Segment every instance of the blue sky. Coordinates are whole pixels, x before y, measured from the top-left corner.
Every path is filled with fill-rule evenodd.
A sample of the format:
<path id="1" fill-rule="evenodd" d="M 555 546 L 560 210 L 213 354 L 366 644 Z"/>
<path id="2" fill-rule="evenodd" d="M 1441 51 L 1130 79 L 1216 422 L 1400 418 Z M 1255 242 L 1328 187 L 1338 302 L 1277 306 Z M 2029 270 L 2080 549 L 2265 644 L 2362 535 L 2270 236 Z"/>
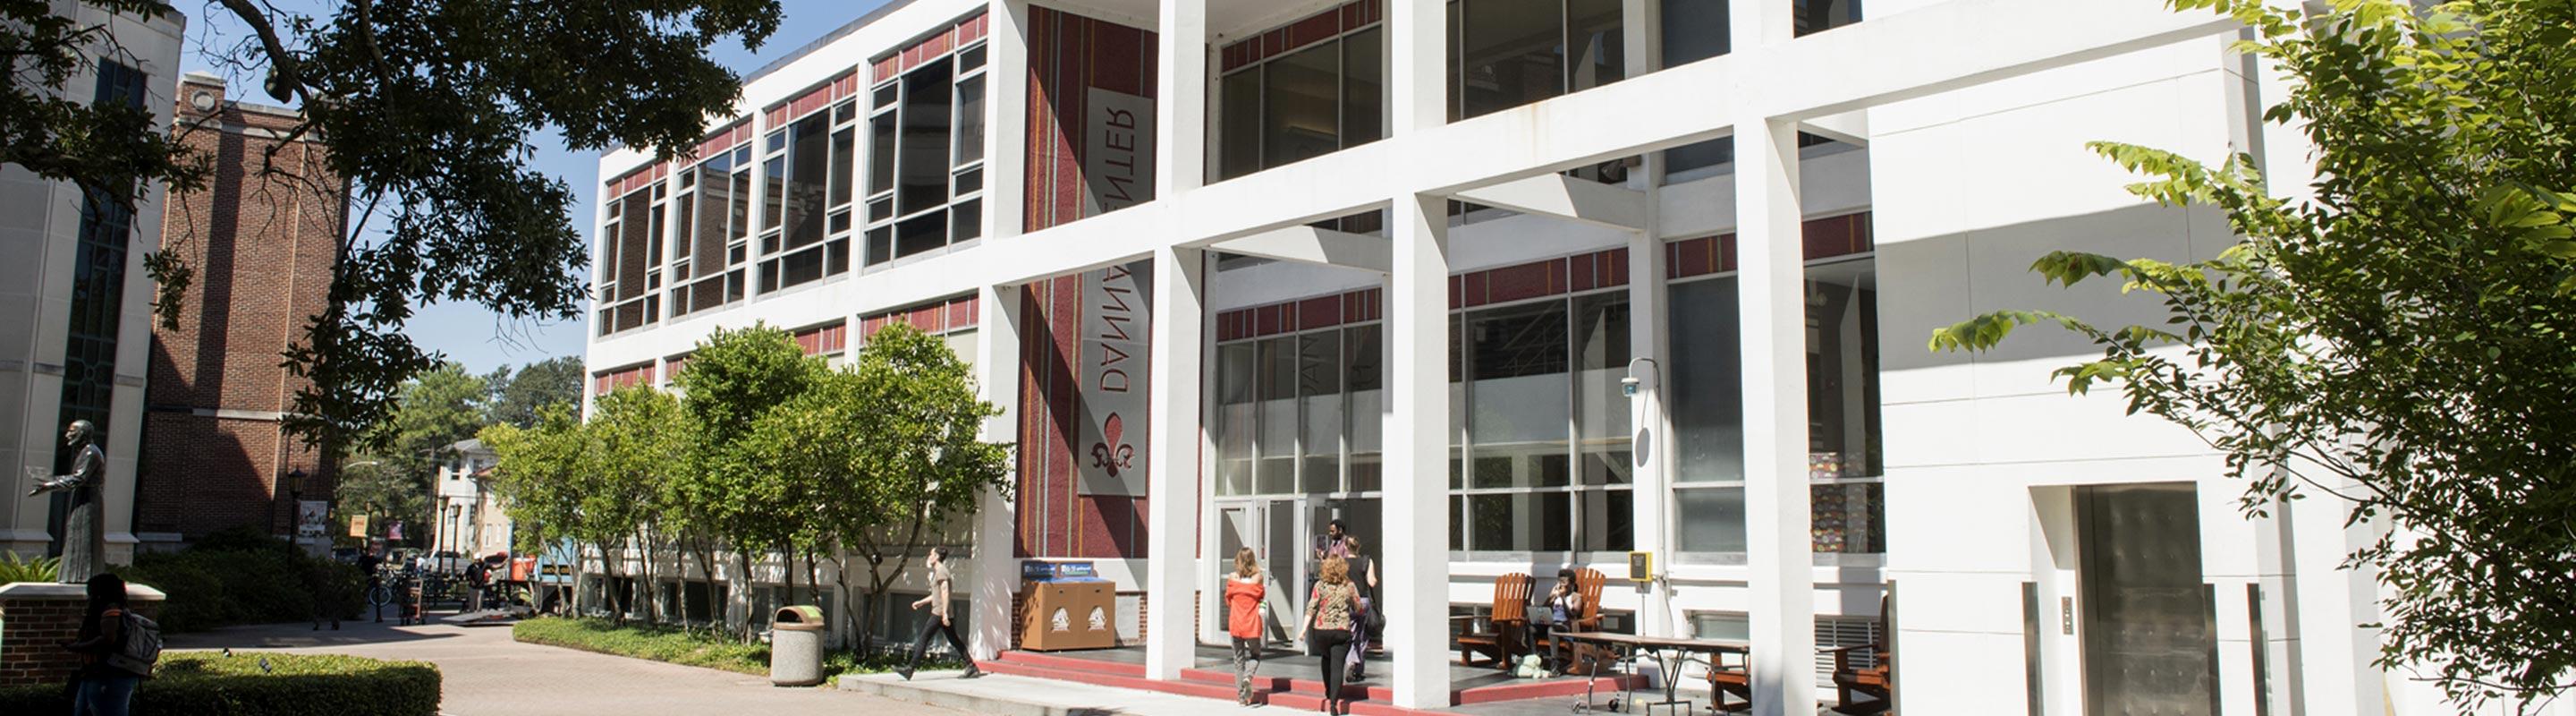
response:
<path id="1" fill-rule="evenodd" d="M 587 322 L 580 318 L 558 322 L 507 319 L 475 305 L 437 304 L 418 309 L 405 331 L 425 349 L 441 352 L 478 374 L 506 365 L 521 365 L 560 355 L 583 354 Z M 720 42 L 709 54 L 739 74 L 746 74 L 888 2 L 884 0 L 781 0 L 784 15 L 778 31 L 755 52 L 734 42 Z M 539 170 L 570 185 L 576 200 L 569 209 L 573 225 L 587 237 L 598 231 L 591 223 L 599 189 L 596 151 L 570 151 L 551 133 L 536 137 L 533 164 Z M 239 22 L 227 16 L 207 17 L 202 10 L 217 7 L 212 4 L 179 3 L 182 13 L 189 15 L 187 47 L 181 60 L 185 70 L 217 72 L 198 50 L 210 47 L 229 47 L 248 35 Z M 276 101 L 257 92 L 254 78 L 234 76 L 231 83 L 233 99 L 265 103 Z M 311 0 L 282 0 L 271 4 L 295 12 L 309 12 L 338 4 Z"/>

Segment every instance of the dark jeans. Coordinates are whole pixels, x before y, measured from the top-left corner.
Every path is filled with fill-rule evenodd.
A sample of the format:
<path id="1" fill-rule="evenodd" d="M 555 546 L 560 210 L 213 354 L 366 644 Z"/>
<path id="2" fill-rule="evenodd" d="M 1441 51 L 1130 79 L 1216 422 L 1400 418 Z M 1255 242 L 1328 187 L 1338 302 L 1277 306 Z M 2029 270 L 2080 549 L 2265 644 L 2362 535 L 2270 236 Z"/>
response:
<path id="1" fill-rule="evenodd" d="M 950 623 L 943 623 L 937 615 L 932 615 L 927 618 L 914 643 L 909 660 L 910 666 L 916 668 L 932 642 L 933 636 L 943 634 L 952 650 L 965 665 L 966 673 L 975 673 L 977 669 L 965 642 L 955 630 L 952 619 Z"/>
<path id="2" fill-rule="evenodd" d="M 1320 655 L 1324 681 L 1324 693 L 1328 699 L 1344 698 L 1341 692 L 1348 672 L 1347 662 L 1352 644 L 1352 635 L 1349 629 L 1313 629 L 1308 634 L 1310 648 Z"/>
<path id="3" fill-rule="evenodd" d="M 128 716 L 131 698 L 140 678 L 133 675 L 116 675 L 98 676 L 80 676 L 75 686 L 74 716 Z"/>

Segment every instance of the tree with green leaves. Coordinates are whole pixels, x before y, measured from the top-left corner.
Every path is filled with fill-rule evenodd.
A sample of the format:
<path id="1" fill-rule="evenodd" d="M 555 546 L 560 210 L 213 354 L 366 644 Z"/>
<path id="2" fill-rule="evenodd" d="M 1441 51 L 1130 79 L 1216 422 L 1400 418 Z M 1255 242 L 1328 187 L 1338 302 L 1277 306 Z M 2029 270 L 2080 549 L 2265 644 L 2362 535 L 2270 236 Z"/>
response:
<path id="1" fill-rule="evenodd" d="M 266 163 L 259 179 L 290 191 L 344 197 L 352 216 L 339 239 L 325 306 L 283 356 L 289 370 L 310 383 L 297 389 L 287 424 L 314 445 L 351 445 L 390 412 L 399 386 L 440 359 L 401 332 L 417 307 L 441 301 L 473 303 L 510 318 L 574 318 L 583 297 L 584 233 L 571 222 L 572 189 L 529 165 L 538 132 L 558 132 L 573 150 L 644 147 L 666 158 L 700 141 L 708 116 L 732 112 L 741 79 L 706 55 L 717 42 L 735 40 L 755 48 L 776 29 L 781 11 L 776 0 L 682 0 L 642 3 L 440 0 L 323 2 L 309 14 L 254 0 L 211 0 L 204 7 L 241 25 L 248 40 L 205 48 L 204 59 L 235 76 L 256 77 L 269 96 L 302 112 L 290 135 L 319 141 L 326 151 L 328 176 L 300 175 L 281 162 Z M 70 102 L 65 88 L 88 57 L 114 41 L 106 32 L 54 14 L 47 0 L 0 0 L 0 57 L 9 81 L 0 83 L 0 161 L 25 167 L 46 178 L 71 181 L 130 203 L 156 182 L 192 187 L 204 172 L 151 116 Z M 155 311 L 171 322 L 191 273 L 168 249 L 145 262 L 162 289 Z M 92 0 L 112 12 L 152 18 L 177 11 L 164 0 Z"/>
<path id="2" fill-rule="evenodd" d="M 658 540 L 656 524 L 669 485 L 688 471 L 693 433 L 680 427 L 686 424 L 679 402 L 672 394 L 647 386 L 621 388 L 599 397 L 590 420 L 582 428 L 588 437 L 580 465 L 580 533 L 601 550 L 608 575 L 614 580 L 624 559 L 621 547 L 631 542 L 641 568 L 636 578 L 638 604 L 647 621 L 658 621 L 661 614 L 653 588 Z"/>
<path id="3" fill-rule="evenodd" d="M 488 426 L 477 435 L 496 456 L 494 487 L 503 510 L 512 519 L 515 551 L 524 554 L 542 554 L 559 541 L 581 541 L 583 494 L 587 484 L 581 471 L 590 440 L 571 404 L 552 404 L 539 409 L 535 423 L 525 428 L 504 423 Z M 571 566 L 575 585 L 585 577 L 580 559 Z"/>
<path id="4" fill-rule="evenodd" d="M 681 408 L 697 441 L 689 470 L 665 488 L 664 503 L 679 506 L 681 520 L 701 536 L 702 554 L 711 556 L 714 542 L 730 548 L 736 558 L 735 574 L 749 577 L 756 551 L 776 551 L 785 566 L 812 506 L 794 501 L 802 486 L 770 467 L 770 459 L 746 445 L 746 439 L 763 413 L 816 390 L 831 372 L 822 359 L 804 354 L 786 331 L 762 323 L 740 329 L 718 330 L 697 345 L 676 378 Z"/>
<path id="5" fill-rule="evenodd" d="M 430 500 L 438 466 L 456 458 L 452 445 L 473 437 L 483 426 L 484 399 L 489 391 L 482 378 L 468 373 L 461 365 L 448 361 L 405 382 L 392 409 L 382 421 L 373 426 L 361 444 L 374 448 L 351 457 L 341 475 L 340 498 L 345 503 L 355 502 L 379 517 L 392 517 L 413 525 L 431 525 Z"/>
<path id="6" fill-rule="evenodd" d="M 2254 29 L 2237 47 L 2279 67 L 2293 82 L 2265 119 L 2297 128 L 2313 145 L 2313 177 L 2304 188 L 2267 186 L 2262 163 L 2242 154 L 2213 166 L 2155 148 L 2103 143 L 2096 150 L 2149 179 L 2131 190 L 2162 204 L 2219 207 L 2243 241 L 2211 259 L 2181 263 L 2061 251 L 2038 260 L 2033 270 L 2063 286 L 2106 277 L 2163 301 L 2165 324 L 2105 327 L 2051 311 L 1997 311 L 1935 332 L 1934 350 L 1988 350 L 2021 324 L 2053 324 L 2091 339 L 2102 357 L 2057 370 L 2073 393 L 2114 385 L 2132 413 L 2149 413 L 2191 429 L 2224 455 L 2228 474 L 2248 484 L 2239 506 L 2257 517 L 2289 500 L 2321 494 L 2349 502 L 2349 524 L 2389 524 L 2346 563 L 2376 571 L 2385 621 L 2378 666 L 2424 673 L 2467 709 L 2508 699 L 2522 706 L 2567 692 L 2576 676 L 2576 547 L 2576 458 L 2576 209 L 2576 4 L 2555 0 L 2475 0 L 2427 4 L 2382 0 L 2339 0 L 2313 14 L 2259 0 L 2172 0 L 2179 10 L 2224 12 Z"/>
<path id="7" fill-rule="evenodd" d="M 863 628 L 849 632 L 857 644 L 867 644 L 872 616 L 889 607 L 887 590 L 945 528 L 972 515 L 986 490 L 1006 490 L 1008 446 L 978 440 L 979 426 L 1000 410 L 977 396 L 970 369 L 941 341 L 906 325 L 893 325 L 873 334 L 846 369 L 821 373 L 810 388 L 759 414 L 736 448 L 750 470 L 784 479 L 792 503 L 809 507 L 788 512 L 796 549 L 831 560 L 844 613 Z M 852 580 L 865 579 L 863 593 Z"/>
<path id="8" fill-rule="evenodd" d="M 544 407 L 557 404 L 577 405 L 581 399 L 586 371 L 580 356 L 559 356 L 521 366 L 514 372 L 506 365 L 484 378 L 492 391 L 485 405 L 485 421 L 489 423 L 508 424 L 523 428 L 534 425 Z"/>

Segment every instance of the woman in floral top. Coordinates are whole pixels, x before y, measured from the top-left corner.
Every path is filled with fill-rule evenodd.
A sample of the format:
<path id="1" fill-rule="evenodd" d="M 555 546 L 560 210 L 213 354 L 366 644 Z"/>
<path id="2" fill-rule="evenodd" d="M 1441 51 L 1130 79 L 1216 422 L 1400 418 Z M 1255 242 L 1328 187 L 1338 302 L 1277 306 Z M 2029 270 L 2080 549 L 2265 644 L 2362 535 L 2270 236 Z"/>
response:
<path id="1" fill-rule="evenodd" d="M 1328 556 L 1323 560 L 1319 581 L 1310 594 L 1307 610 L 1311 616 L 1306 629 L 1306 642 L 1320 658 L 1324 676 L 1327 713 L 1347 714 L 1348 701 L 1341 696 L 1358 599 L 1358 590 L 1349 577 L 1349 564 L 1340 556 Z"/>

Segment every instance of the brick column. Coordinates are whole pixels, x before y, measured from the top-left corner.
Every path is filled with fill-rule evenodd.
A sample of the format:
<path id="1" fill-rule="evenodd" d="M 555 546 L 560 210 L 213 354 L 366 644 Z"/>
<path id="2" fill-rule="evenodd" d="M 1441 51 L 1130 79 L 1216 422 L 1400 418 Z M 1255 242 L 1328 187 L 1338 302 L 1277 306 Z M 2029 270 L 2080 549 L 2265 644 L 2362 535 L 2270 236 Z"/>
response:
<path id="1" fill-rule="evenodd" d="M 86 600 L 84 585 L 21 582 L 0 586 L 0 687 L 57 683 L 67 680 L 80 665 L 78 656 L 61 648 L 59 643 L 75 638 Z M 143 585 L 128 585 L 127 600 L 132 609 L 148 617 L 157 615 L 165 596 L 159 590 Z"/>

